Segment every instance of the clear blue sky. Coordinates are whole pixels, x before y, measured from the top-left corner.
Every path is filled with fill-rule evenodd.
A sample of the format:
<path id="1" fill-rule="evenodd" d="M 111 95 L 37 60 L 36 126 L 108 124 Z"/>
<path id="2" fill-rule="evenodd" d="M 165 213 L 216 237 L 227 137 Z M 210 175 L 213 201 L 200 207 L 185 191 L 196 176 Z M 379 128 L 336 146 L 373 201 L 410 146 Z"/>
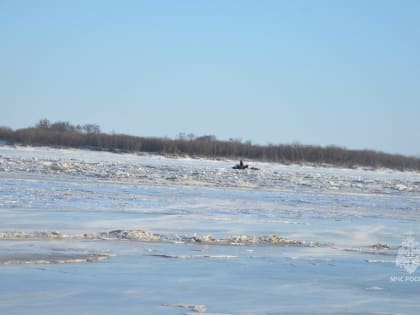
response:
<path id="1" fill-rule="evenodd" d="M 222 139 L 239 138 L 262 144 L 299 142 L 304 144 L 337 145 L 353 148 L 368 148 L 411 155 L 420 153 L 420 1 L 353 0 L 349 1 L 214 0 L 86 1 L 46 1 L 0 0 L 0 124 L 16 128 L 33 125 L 41 118 L 69 121 L 73 123 L 97 123 L 107 132 L 113 131 L 138 135 L 175 137 L 179 132 L 191 132 L 197 135 L 212 134 Z"/>

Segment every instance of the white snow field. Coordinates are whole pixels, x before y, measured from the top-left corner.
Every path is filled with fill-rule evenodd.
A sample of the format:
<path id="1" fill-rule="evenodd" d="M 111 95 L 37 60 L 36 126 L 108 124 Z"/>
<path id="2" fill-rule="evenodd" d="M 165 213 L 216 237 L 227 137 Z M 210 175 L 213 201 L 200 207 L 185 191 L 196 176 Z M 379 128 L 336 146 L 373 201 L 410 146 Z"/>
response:
<path id="1" fill-rule="evenodd" d="M 167 157 L 157 155 L 119 154 L 84 150 L 0 145 L 0 314 L 314 314 L 420 314 L 420 308 L 420 202 L 420 173 L 388 170 L 351 169 L 247 162 L 260 170 L 232 170 L 236 161 Z M 404 240 L 413 240 L 410 248 L 402 247 Z"/>

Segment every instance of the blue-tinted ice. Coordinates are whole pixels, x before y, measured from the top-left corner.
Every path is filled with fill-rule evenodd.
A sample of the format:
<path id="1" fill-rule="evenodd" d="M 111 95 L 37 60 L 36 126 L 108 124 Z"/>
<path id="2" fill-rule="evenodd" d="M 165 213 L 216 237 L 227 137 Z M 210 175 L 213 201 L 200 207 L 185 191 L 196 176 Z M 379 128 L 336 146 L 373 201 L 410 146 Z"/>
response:
<path id="1" fill-rule="evenodd" d="M 200 314 L 343 314 L 419 314 L 420 267 L 412 274 L 394 264 L 402 241 L 409 237 L 419 240 L 420 202 L 420 177 L 419 173 L 360 169 L 350 170 L 304 166 L 288 166 L 266 163 L 254 163 L 260 170 L 235 171 L 230 168 L 236 162 L 154 156 L 43 148 L 29 148 L 2 146 L 0 153 L 0 314 Z"/>

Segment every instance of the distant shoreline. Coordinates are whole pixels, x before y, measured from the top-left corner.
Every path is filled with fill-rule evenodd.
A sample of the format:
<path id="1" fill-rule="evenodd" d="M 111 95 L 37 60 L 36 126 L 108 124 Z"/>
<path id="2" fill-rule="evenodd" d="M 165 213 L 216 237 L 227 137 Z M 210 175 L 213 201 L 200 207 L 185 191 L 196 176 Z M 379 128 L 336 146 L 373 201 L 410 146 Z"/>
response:
<path id="1" fill-rule="evenodd" d="M 402 171 L 420 171 L 420 158 L 406 156 L 398 154 L 392 154 L 371 150 L 352 150 L 335 146 L 321 146 L 296 144 L 258 145 L 237 140 L 223 141 L 211 135 L 197 137 L 192 135 L 180 135 L 178 139 L 131 136 L 133 135 L 103 133 L 98 125 L 90 124 L 82 126 L 78 125 L 73 125 L 67 122 L 56 122 L 52 123 L 45 119 L 39 122 L 36 126 L 14 130 L 8 127 L 0 127 L 0 140 L 3 144 L 31 146 L 63 147 L 120 153 L 148 153 L 179 157 L 187 156 L 194 158 L 225 159 L 237 160 L 242 159 L 263 162 L 275 162 L 288 165 L 289 164 L 326 166 L 350 168 L 368 167 L 374 169 L 383 168 L 394 169 Z"/>
<path id="2" fill-rule="evenodd" d="M 25 145 L 21 143 L 8 143 L 0 139 L 0 149 L 4 147 L 17 149 L 22 148 L 42 150 L 44 149 L 57 150 L 78 150 L 90 152 L 107 153 L 118 155 L 124 155 L 126 154 L 141 157 L 147 156 L 168 159 L 181 160 L 185 159 L 192 160 L 199 160 L 214 161 L 229 162 L 234 166 L 239 160 L 235 158 L 223 157 L 210 157 L 191 155 L 166 153 L 162 152 L 161 153 L 140 151 L 128 151 L 108 149 L 102 149 L 87 147 L 73 147 L 58 145 Z M 410 169 L 402 170 L 383 167 L 376 167 L 356 165 L 350 168 L 349 167 L 325 163 L 297 162 L 284 163 L 280 162 L 264 161 L 252 159 L 246 159 L 247 164 L 251 165 L 268 163 L 267 164 L 273 163 L 281 165 L 285 167 L 298 167 L 334 169 L 352 170 L 375 171 L 379 171 L 384 170 L 402 172 L 418 172 L 420 171 Z M 261 167 L 261 164 L 256 166 Z"/>

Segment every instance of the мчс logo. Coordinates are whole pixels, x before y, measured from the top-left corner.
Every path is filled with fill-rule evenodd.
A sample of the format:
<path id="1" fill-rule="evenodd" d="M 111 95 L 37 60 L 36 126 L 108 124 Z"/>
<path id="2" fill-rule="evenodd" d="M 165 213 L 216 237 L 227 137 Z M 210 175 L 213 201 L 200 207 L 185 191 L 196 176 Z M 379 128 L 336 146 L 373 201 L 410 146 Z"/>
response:
<path id="1" fill-rule="evenodd" d="M 403 268 L 410 274 L 414 273 L 420 265 L 420 245 L 413 237 L 409 237 L 403 241 L 401 246 L 398 251 L 396 259 L 396 266 Z"/>

